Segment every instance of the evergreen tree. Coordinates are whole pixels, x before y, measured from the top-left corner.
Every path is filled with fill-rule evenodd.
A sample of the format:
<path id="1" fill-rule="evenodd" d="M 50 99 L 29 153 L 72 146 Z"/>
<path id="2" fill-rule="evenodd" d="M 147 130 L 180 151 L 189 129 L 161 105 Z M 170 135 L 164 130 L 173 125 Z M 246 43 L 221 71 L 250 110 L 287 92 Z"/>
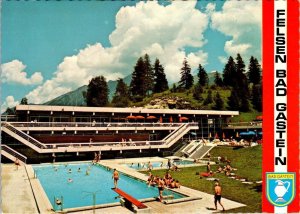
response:
<path id="1" fill-rule="evenodd" d="M 200 86 L 204 86 L 208 85 L 208 77 L 207 73 L 204 68 L 203 68 L 201 64 L 199 64 L 198 71 L 198 75 L 197 73 L 198 78 L 198 82 Z"/>
<path id="2" fill-rule="evenodd" d="M 228 107 L 228 109 L 231 110 L 239 110 L 239 98 L 237 94 L 236 90 L 232 89 L 231 92 L 230 96 L 228 98 L 228 103 L 227 101 Z"/>
<path id="3" fill-rule="evenodd" d="M 146 92 L 148 95 L 153 91 L 154 83 L 154 75 L 153 68 L 151 64 L 150 59 L 148 54 L 145 54 L 144 59 L 144 76 L 145 76 L 144 80 L 144 84 Z"/>
<path id="4" fill-rule="evenodd" d="M 222 78 L 221 78 L 219 73 L 216 71 L 215 75 L 215 79 L 214 82 L 216 86 L 222 87 L 223 86 L 223 82 Z"/>
<path id="5" fill-rule="evenodd" d="M 28 100 L 25 96 L 23 99 L 22 97 L 20 104 L 23 105 L 28 105 Z"/>
<path id="6" fill-rule="evenodd" d="M 226 86 L 235 86 L 236 82 L 236 65 L 233 58 L 230 56 L 227 63 L 224 68 L 223 73 L 223 84 Z"/>
<path id="7" fill-rule="evenodd" d="M 247 98 L 249 97 L 249 93 L 248 82 L 247 78 L 245 74 L 245 65 L 243 60 L 239 53 L 238 55 L 237 53 L 236 64 L 236 71 L 235 82 L 233 86 L 237 89 L 237 93 L 239 98 L 241 99 L 245 97 Z"/>
<path id="8" fill-rule="evenodd" d="M 202 101 L 203 99 L 201 94 L 203 93 L 203 90 L 199 83 L 198 83 L 194 86 L 193 91 L 193 97 L 195 100 Z"/>
<path id="9" fill-rule="evenodd" d="M 260 84 L 261 80 L 261 68 L 260 64 L 259 64 L 257 59 L 252 56 L 251 56 L 249 65 L 248 70 L 248 78 L 250 83 L 253 83 L 253 85 Z"/>
<path id="10" fill-rule="evenodd" d="M 179 88 L 189 89 L 193 86 L 194 82 L 194 78 L 191 73 L 191 68 L 186 59 L 184 59 L 183 62 L 183 67 L 181 69 L 181 73 L 180 71 L 181 77 L 181 78 L 179 82 Z"/>
<path id="11" fill-rule="evenodd" d="M 154 85 L 153 92 L 155 93 L 159 93 L 168 90 L 168 82 L 165 75 L 163 66 L 160 63 L 159 59 L 157 59 L 155 60 L 154 69 Z"/>
<path id="12" fill-rule="evenodd" d="M 9 106 L 4 113 L 4 114 L 9 115 L 13 115 L 17 112 L 14 111 L 16 111 L 16 107 L 9 108 Z"/>
<path id="13" fill-rule="evenodd" d="M 260 112 L 262 111 L 262 89 L 261 84 L 256 84 L 258 85 L 253 85 L 252 90 L 252 96 L 251 101 L 254 109 L 255 109 Z"/>
<path id="14" fill-rule="evenodd" d="M 177 92 L 177 88 L 175 83 L 173 83 L 172 88 L 169 90 L 173 93 Z"/>
<path id="15" fill-rule="evenodd" d="M 130 103 L 129 96 L 129 91 L 128 86 L 124 83 L 123 79 L 119 78 L 117 81 L 116 91 L 115 92 L 112 101 L 113 106 L 118 107 L 128 107 L 129 101 Z"/>
<path id="16" fill-rule="evenodd" d="M 97 76 L 99 77 L 92 78 L 89 83 L 87 91 L 86 98 L 87 106 L 92 106 L 96 107 L 105 106 L 108 104 L 108 97 L 109 91 L 106 80 L 103 76 Z"/>
<path id="17" fill-rule="evenodd" d="M 208 90 L 208 93 L 206 98 L 203 103 L 205 105 L 209 105 L 207 104 L 213 103 L 212 92 L 211 90 Z"/>
<path id="18" fill-rule="evenodd" d="M 145 85 L 145 67 L 144 62 L 142 57 L 140 57 L 137 61 L 136 66 L 135 64 L 134 70 L 132 74 L 132 77 L 130 85 L 130 90 L 129 88 L 130 94 L 134 100 L 139 101 L 141 101 L 145 96 L 147 91 Z"/>
<path id="19" fill-rule="evenodd" d="M 214 98 L 215 104 L 213 107 L 213 109 L 218 110 L 222 110 L 224 105 L 224 102 L 221 97 L 219 93 L 220 92 L 217 92 Z"/>
<path id="20" fill-rule="evenodd" d="M 249 111 L 249 102 L 247 97 L 242 97 L 240 102 L 240 106 L 239 110 L 243 112 L 245 112 Z"/>

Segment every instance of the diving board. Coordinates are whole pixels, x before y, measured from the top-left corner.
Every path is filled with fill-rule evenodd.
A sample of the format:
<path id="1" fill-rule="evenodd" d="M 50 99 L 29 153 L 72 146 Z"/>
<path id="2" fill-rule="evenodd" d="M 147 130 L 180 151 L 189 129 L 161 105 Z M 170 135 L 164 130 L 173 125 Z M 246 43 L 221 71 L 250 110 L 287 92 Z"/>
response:
<path id="1" fill-rule="evenodd" d="M 112 190 L 116 192 L 118 194 L 123 198 L 125 199 L 123 200 L 130 202 L 128 203 L 135 205 L 138 209 L 142 209 L 149 208 L 146 205 L 141 202 L 125 192 L 118 188 L 112 188 Z"/>

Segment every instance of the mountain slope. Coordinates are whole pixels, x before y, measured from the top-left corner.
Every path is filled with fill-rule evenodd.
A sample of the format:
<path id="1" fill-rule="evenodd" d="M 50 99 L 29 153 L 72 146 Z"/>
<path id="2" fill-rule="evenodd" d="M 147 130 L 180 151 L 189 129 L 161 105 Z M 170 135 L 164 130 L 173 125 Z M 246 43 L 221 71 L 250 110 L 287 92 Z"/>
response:
<path id="1" fill-rule="evenodd" d="M 53 99 L 43 104 L 46 105 L 54 105 L 63 106 L 61 105 L 68 106 L 86 106 L 86 102 L 83 96 L 83 92 L 86 92 L 87 90 L 87 85 L 85 85 L 78 88 L 73 91 L 67 93 Z M 107 84 L 108 84 L 109 92 L 109 100 L 111 100 L 115 92 L 115 91 L 117 84 L 117 80 L 112 81 L 111 79 Z M 128 75 L 123 79 L 126 84 L 129 85 L 131 80 L 131 75 Z"/>

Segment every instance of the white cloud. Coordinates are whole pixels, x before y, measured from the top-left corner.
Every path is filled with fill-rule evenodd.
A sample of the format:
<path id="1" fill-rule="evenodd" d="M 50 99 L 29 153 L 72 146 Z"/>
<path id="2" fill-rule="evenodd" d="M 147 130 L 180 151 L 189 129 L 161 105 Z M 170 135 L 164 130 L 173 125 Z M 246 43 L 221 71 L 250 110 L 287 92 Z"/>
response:
<path id="1" fill-rule="evenodd" d="M 222 64 L 226 64 L 228 60 L 228 58 L 224 56 L 219 56 L 218 58 L 219 60 Z"/>
<path id="2" fill-rule="evenodd" d="M 183 50 L 188 47 L 200 48 L 206 43 L 203 34 L 208 25 L 208 16 L 195 8 L 197 1 L 175 1 L 166 6 L 161 5 L 154 1 L 141 2 L 133 6 L 122 7 L 118 12 L 116 16 L 116 27 L 109 37 L 111 47 L 104 48 L 100 43 L 89 45 L 76 55 L 65 57 L 58 67 L 52 79 L 47 81 L 26 95 L 30 103 L 42 103 L 83 85 L 88 83 L 91 78 L 98 75 L 104 75 L 109 81 L 132 73 L 133 67 L 140 56 L 148 53 L 153 63 L 155 58 L 159 58 L 161 63 L 164 65 L 167 77 L 170 82 L 178 81 L 180 78 L 180 69 L 185 56 L 193 69 L 197 69 L 199 63 L 205 65 L 207 62 L 207 53 L 200 51 L 188 54 Z"/>
<path id="3" fill-rule="evenodd" d="M 24 85 L 36 85 L 42 83 L 43 79 L 42 73 L 38 72 L 33 73 L 31 77 L 27 79 L 27 73 L 25 72 L 26 66 L 21 61 L 17 60 L 14 60 L 7 63 L 2 64 L 1 67 L 2 72 L 1 73 L 1 79 L 2 83 L 16 83 Z"/>
<path id="4" fill-rule="evenodd" d="M 14 97 L 12 96 L 7 96 L 4 102 L 2 103 L 1 108 L 1 113 L 5 112 L 7 108 L 11 108 L 14 107 L 19 104 L 19 102 L 14 100 Z"/>
<path id="5" fill-rule="evenodd" d="M 223 6 L 222 11 L 216 11 L 211 14 L 211 24 L 212 28 L 216 29 L 228 36 L 232 36 L 232 39 L 226 42 L 224 49 L 227 54 L 235 57 L 237 53 L 239 53 L 248 59 L 252 55 L 260 59 L 261 57 L 261 39 L 262 17 L 262 5 L 261 1 L 247 1 L 247 3 L 240 1 L 226 1 Z"/>
<path id="6" fill-rule="evenodd" d="M 211 14 L 215 11 L 216 5 L 215 3 L 208 3 L 206 7 L 206 12 L 207 14 Z"/>

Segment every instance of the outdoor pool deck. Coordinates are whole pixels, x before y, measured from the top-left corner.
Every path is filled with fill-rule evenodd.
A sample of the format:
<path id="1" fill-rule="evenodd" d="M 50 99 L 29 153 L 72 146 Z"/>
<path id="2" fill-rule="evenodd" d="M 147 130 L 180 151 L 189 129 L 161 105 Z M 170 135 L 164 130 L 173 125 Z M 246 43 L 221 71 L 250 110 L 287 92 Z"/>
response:
<path id="1" fill-rule="evenodd" d="M 21 166 L 17 171 L 15 165 L 11 164 L 1 164 L 2 172 L 2 213 L 54 213 L 51 209 L 51 205 L 45 193 L 41 187 L 39 180 L 34 178 L 33 170 L 31 166 Z M 188 196 L 187 200 L 180 200 L 181 202 L 166 204 L 157 201 L 145 202 L 146 205 L 151 208 L 151 213 L 212 213 L 216 211 L 210 209 L 214 207 L 213 201 L 214 195 L 209 194 L 182 186 L 180 189 L 175 189 L 175 191 Z M 108 167 L 117 169 L 117 170 L 138 178 L 142 180 L 147 180 L 147 176 L 138 172 L 134 169 L 122 165 L 120 164 L 136 162 L 162 161 L 162 158 L 156 157 L 149 158 L 120 159 L 108 160 L 101 160 L 101 164 Z M 103 208 L 97 208 L 95 213 L 120 213 L 124 214 L 132 212 L 126 208 L 119 206 Z M 239 203 L 223 198 L 222 202 L 226 209 L 228 210 L 244 206 L 244 204 Z M 85 211 L 75 211 L 71 213 L 93 213 L 93 210 L 87 210 Z M 28 179 L 28 175 L 30 179 L 31 185 Z M 33 191 L 30 189 L 32 184 Z"/>

